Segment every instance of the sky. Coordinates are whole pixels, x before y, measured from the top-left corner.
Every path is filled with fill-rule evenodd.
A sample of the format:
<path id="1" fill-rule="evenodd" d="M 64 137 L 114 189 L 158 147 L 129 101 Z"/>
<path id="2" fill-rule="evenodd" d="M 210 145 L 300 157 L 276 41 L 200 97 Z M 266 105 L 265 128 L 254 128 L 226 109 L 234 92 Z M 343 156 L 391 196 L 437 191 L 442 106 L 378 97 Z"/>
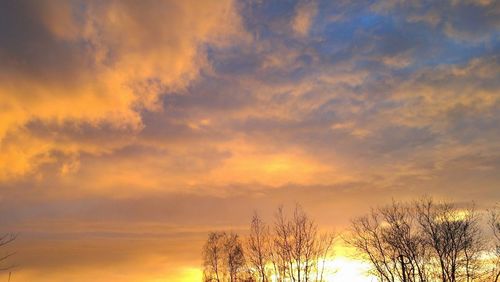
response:
<path id="1" fill-rule="evenodd" d="M 263 0 L 171 1 L 6 1 L 0 1 L 0 231 L 20 234 L 10 250 L 16 251 L 12 281 L 97 281 L 196 281 L 200 274 L 201 247 L 209 230 L 231 230 L 245 234 L 253 211 L 258 210 L 269 223 L 277 206 L 300 203 L 322 228 L 345 229 L 351 218 L 366 213 L 372 206 L 427 195 L 458 202 L 474 201 L 481 210 L 500 200 L 500 6 L 494 0 L 268 1 Z"/>

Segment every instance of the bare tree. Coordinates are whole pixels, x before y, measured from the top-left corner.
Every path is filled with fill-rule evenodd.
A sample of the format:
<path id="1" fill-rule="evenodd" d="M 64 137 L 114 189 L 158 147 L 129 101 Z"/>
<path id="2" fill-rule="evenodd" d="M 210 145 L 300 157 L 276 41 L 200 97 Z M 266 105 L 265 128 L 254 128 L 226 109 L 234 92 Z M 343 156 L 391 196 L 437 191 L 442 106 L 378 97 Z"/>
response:
<path id="1" fill-rule="evenodd" d="M 234 282 L 239 279 L 240 273 L 244 271 L 245 263 L 245 259 L 242 245 L 238 235 L 235 233 L 231 233 L 226 236 L 224 244 L 226 262 L 226 266 L 229 276 L 229 281 Z"/>
<path id="2" fill-rule="evenodd" d="M 267 275 L 268 269 L 268 265 L 271 260 L 270 232 L 269 228 L 262 220 L 257 213 L 254 213 L 251 223 L 250 232 L 247 245 L 247 256 L 250 264 L 257 272 L 258 277 L 261 282 L 266 282 L 269 280 Z"/>
<path id="3" fill-rule="evenodd" d="M 0 257 L 0 271 L 4 271 L 11 270 L 14 266 L 6 263 L 8 258 L 15 254 L 13 253 L 15 252 L 7 252 Z M 17 237 L 17 235 L 12 233 L 7 233 L 0 236 L 0 248 L 4 247 L 12 243 Z"/>
<path id="4" fill-rule="evenodd" d="M 488 222 L 493 234 L 493 256 L 485 259 L 486 250 L 479 223 L 479 216 L 472 205 L 462 207 L 452 203 L 444 202 L 435 203 L 431 198 L 424 198 L 413 202 L 393 202 L 389 205 L 373 209 L 369 214 L 352 220 L 349 236 L 344 237 L 345 242 L 359 252 L 361 258 L 369 262 L 372 267 L 370 272 L 382 282 L 464 282 L 485 281 L 500 282 L 500 206 L 490 211 Z M 271 280 L 282 282 L 303 282 L 324 281 L 325 262 L 333 256 L 335 233 L 319 233 L 317 225 L 304 211 L 300 206 L 296 205 L 291 215 L 287 215 L 282 207 L 278 208 L 272 229 L 255 213 L 251 222 L 249 235 L 244 250 L 237 233 L 211 232 L 203 249 L 204 281 L 219 282 L 267 282 Z M 0 246 L 12 241 L 9 237 L 0 237 Z M 491 264 L 489 258 L 494 266 L 490 275 L 486 275 Z M 245 266 L 248 260 L 250 267 Z"/>
<path id="5" fill-rule="evenodd" d="M 352 220 L 349 236 L 344 238 L 347 244 L 356 249 L 361 257 L 370 263 L 372 267 L 370 272 L 382 281 L 387 281 L 392 282 L 399 281 L 397 273 L 398 272 L 397 268 L 399 264 L 398 257 L 399 253 L 396 249 L 391 247 L 389 242 L 385 240 L 384 228 L 381 214 L 377 210 L 372 210 L 370 214 Z"/>
<path id="6" fill-rule="evenodd" d="M 416 204 L 418 220 L 427 245 L 432 251 L 438 263 L 439 274 L 441 282 L 473 281 L 479 277 L 481 263 L 479 256 L 482 250 L 481 232 L 478 226 L 478 218 L 473 207 L 460 210 L 454 204 L 448 203 L 440 203 L 436 204 L 431 198 L 419 200 Z"/>
<path id="7" fill-rule="evenodd" d="M 478 222 L 478 217 L 473 207 L 461 209 L 450 203 L 434 203 L 432 199 L 423 199 L 412 204 L 394 202 L 390 205 L 372 210 L 370 214 L 356 219 L 352 221 L 350 236 L 346 238 L 346 242 L 357 250 L 372 266 L 372 273 L 382 281 L 406 281 L 413 282 L 432 281 L 453 282 L 464 281 L 471 282 L 479 279 L 482 274 L 482 262 L 480 256 L 484 249 L 484 246 Z"/>
<path id="8" fill-rule="evenodd" d="M 292 277 L 295 278 L 294 281 L 309 281 L 310 275 L 314 261 L 314 255 L 317 232 L 317 226 L 306 214 L 299 205 L 296 205 L 292 219 L 289 225 L 292 236 L 292 241 L 291 248 L 293 270 L 292 273 Z"/>
<path id="9" fill-rule="evenodd" d="M 293 267 L 292 262 L 292 239 L 290 223 L 285 214 L 284 213 L 283 207 L 279 207 L 276 213 L 274 227 L 273 246 L 272 244 L 273 249 L 272 253 L 273 263 L 278 281 L 283 281 L 291 276 Z"/>
<path id="10" fill-rule="evenodd" d="M 226 232 L 212 232 L 208 234 L 208 238 L 203 248 L 203 263 L 204 269 L 203 273 L 204 277 L 204 281 L 214 281 L 221 282 L 223 277 L 223 272 L 224 246 L 224 240 L 226 236 Z"/>
<path id="11" fill-rule="evenodd" d="M 288 260 L 287 249 L 282 248 L 284 246 L 282 238 L 278 237 L 273 234 L 272 239 L 270 246 L 271 250 L 270 254 L 270 258 L 272 265 L 272 271 L 275 277 L 276 281 L 281 282 L 285 281 L 286 277 L 288 277 Z"/>
<path id="12" fill-rule="evenodd" d="M 490 228 L 493 235 L 493 249 L 492 253 L 493 259 L 493 264 L 492 277 L 491 281 L 498 282 L 500 278 L 500 204 L 497 204 L 489 213 L 488 224 Z"/>
<path id="13" fill-rule="evenodd" d="M 323 281 L 324 263 L 327 258 L 333 254 L 332 249 L 333 241 L 335 237 L 331 234 L 318 235 L 318 229 L 316 224 L 303 210 L 299 205 L 296 205 L 291 217 L 287 217 L 284 212 L 282 207 L 278 208 L 276 215 L 274 227 L 272 256 L 271 255 L 275 271 L 275 275 L 279 281 L 308 282 L 306 281 Z"/>
<path id="14" fill-rule="evenodd" d="M 425 241 L 418 229 L 415 218 L 415 210 L 408 205 L 393 201 L 392 204 L 378 209 L 378 212 L 381 216 L 384 224 L 381 231 L 382 239 L 388 246 L 391 251 L 392 256 L 396 256 L 397 264 L 395 276 L 402 281 L 428 281 L 428 272 L 427 267 L 429 255 L 425 245 Z"/>
<path id="15" fill-rule="evenodd" d="M 335 255 L 333 249 L 336 238 L 337 238 L 337 234 L 333 232 L 326 232 L 328 233 L 323 233 L 318 237 L 317 244 L 315 252 L 315 257 L 314 259 L 316 263 L 314 272 L 316 273 L 316 277 L 315 281 L 321 282 L 324 281 L 324 274 L 327 260 Z"/>
<path id="16" fill-rule="evenodd" d="M 215 232 L 210 232 L 207 240 L 203 248 L 203 263 L 204 269 L 203 273 L 204 277 L 204 281 L 214 281 L 221 282 L 228 281 L 233 282 L 238 281 L 245 271 L 245 258 L 242 244 L 237 233 Z"/>

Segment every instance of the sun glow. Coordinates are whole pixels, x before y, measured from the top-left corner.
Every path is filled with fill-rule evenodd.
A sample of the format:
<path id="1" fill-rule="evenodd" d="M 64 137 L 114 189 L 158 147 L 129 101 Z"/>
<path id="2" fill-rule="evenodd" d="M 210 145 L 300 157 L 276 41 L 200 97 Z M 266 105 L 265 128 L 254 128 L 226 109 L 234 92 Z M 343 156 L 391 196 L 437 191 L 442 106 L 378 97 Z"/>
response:
<path id="1" fill-rule="evenodd" d="M 375 281 L 373 277 L 367 274 L 368 268 L 369 266 L 365 263 L 361 261 L 342 256 L 338 256 L 340 257 L 330 258 L 325 261 L 324 266 L 323 281 L 332 282 L 342 281 L 355 282 L 368 282 Z M 270 278 L 274 282 L 280 281 L 274 276 Z M 318 268 L 322 267 L 321 262 Z"/>
<path id="2" fill-rule="evenodd" d="M 338 257 L 331 260 L 327 260 L 325 263 L 325 268 L 334 270 L 330 273 L 325 273 L 325 281 L 338 281 L 361 282 L 365 282 L 374 281 L 372 276 L 367 275 L 368 265 L 363 262 L 345 257 Z"/>

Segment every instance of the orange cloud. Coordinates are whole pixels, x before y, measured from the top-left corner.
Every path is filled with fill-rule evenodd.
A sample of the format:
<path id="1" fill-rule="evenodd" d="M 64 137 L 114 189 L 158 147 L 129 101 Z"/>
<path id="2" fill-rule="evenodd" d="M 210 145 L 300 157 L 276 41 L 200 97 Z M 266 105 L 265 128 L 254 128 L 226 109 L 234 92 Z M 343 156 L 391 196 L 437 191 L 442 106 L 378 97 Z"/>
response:
<path id="1" fill-rule="evenodd" d="M 298 35 L 303 36 L 307 35 L 312 24 L 312 22 L 317 12 L 317 5 L 315 1 L 305 1 L 298 4 L 296 8 L 295 15 L 292 22 L 292 28 Z"/>
<path id="2" fill-rule="evenodd" d="M 5 144 L 7 136 L 23 131 L 23 126 L 34 120 L 62 124 L 66 121 L 96 125 L 107 124 L 116 129 L 129 128 L 133 131 L 140 131 L 143 127 L 140 111 L 145 110 L 161 110 L 158 100 L 162 93 L 181 89 L 198 76 L 199 70 L 207 65 L 202 44 L 223 44 L 241 32 L 238 16 L 233 1 L 161 1 L 124 1 L 71 3 L 64 1 L 47 1 L 25 9 L 10 11 L 20 18 L 32 18 L 34 22 L 26 22 L 27 28 L 40 29 L 41 35 L 33 34 L 12 43 L 12 49 L 2 49 L 0 55 L 7 63 L 0 67 L 0 142 L 2 155 L 9 154 L 0 164 L 0 180 L 17 174 L 21 175 L 37 167 L 39 156 L 50 154 L 50 149 L 58 149 L 48 140 L 43 140 L 44 146 L 34 146 L 43 141 L 31 140 L 27 133 L 23 133 L 23 142 Z M 21 24 L 15 32 L 26 32 Z M 9 159 L 17 159 L 14 166 Z"/>

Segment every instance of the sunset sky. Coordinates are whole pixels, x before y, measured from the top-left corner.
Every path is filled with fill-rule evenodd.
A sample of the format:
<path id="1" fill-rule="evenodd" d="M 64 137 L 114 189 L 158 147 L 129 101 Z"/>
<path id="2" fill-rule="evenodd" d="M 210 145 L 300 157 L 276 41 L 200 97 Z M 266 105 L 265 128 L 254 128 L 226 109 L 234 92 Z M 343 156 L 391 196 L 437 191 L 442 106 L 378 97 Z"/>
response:
<path id="1" fill-rule="evenodd" d="M 500 5 L 495 0 L 398 1 L 288 1 L 242 0 L 186 1 L 0 1 L 0 231 L 20 234 L 8 250 L 15 251 L 12 282 L 200 281 L 201 247 L 210 230 L 232 230 L 245 235 L 253 210 L 259 211 L 267 222 L 272 222 L 274 210 L 282 204 L 289 208 L 298 201 L 322 228 L 342 231 L 353 217 L 368 212 L 371 206 L 427 195 L 459 202 L 474 201 L 481 210 L 500 200 Z M 340 251 L 341 261 L 349 261 L 348 251 Z"/>

